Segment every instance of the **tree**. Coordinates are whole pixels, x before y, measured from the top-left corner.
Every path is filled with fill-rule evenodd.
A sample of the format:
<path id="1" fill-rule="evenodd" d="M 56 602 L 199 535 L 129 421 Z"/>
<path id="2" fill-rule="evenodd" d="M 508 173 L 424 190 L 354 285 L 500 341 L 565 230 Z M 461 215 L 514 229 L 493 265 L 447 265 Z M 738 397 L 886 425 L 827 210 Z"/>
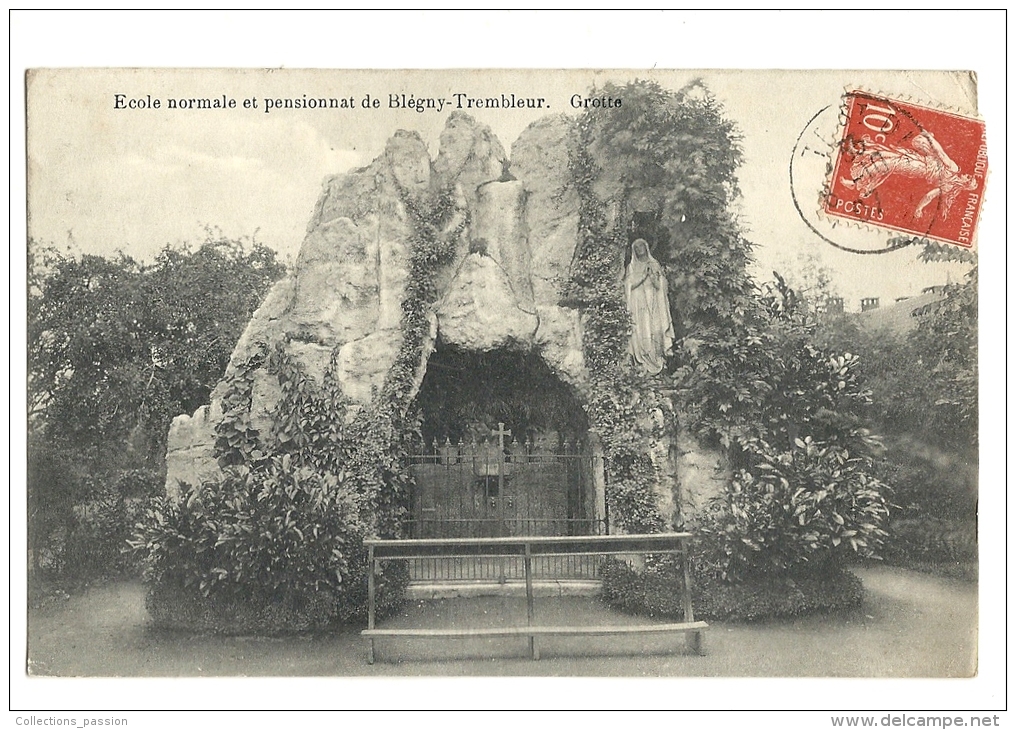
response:
<path id="1" fill-rule="evenodd" d="M 778 274 L 776 282 L 762 289 L 753 314 L 739 331 L 705 328 L 691 349 L 692 364 L 679 370 L 685 412 L 701 439 L 715 441 L 724 447 L 735 474 L 730 490 L 697 525 L 707 536 L 704 560 L 726 580 L 828 568 L 845 552 L 872 556 L 881 547 L 888 510 L 875 462 L 881 444 L 865 425 L 869 397 L 860 370 L 860 359 L 855 353 L 820 346 L 815 337 L 816 322 L 807 303 Z"/>
<path id="2" fill-rule="evenodd" d="M 271 285 L 284 271 L 274 252 L 260 244 L 210 238 L 197 249 L 165 247 L 153 264 L 143 264 L 122 253 L 109 258 L 90 255 L 77 256 L 29 242 L 28 360 L 30 536 L 36 561 L 46 561 L 46 551 L 59 571 L 59 554 L 86 517 L 156 488 L 161 479 L 168 426 L 173 417 L 207 401 L 247 321 Z"/>
<path id="3" fill-rule="evenodd" d="M 909 331 L 864 328 L 848 316 L 823 320 L 818 335 L 821 342 L 859 354 L 860 372 L 871 394 L 866 416 L 885 438 L 885 451 L 880 462 L 884 478 L 893 488 L 893 500 L 899 509 L 896 516 L 972 520 L 976 512 L 978 423 L 977 390 L 977 265 L 973 266 L 963 282 L 946 286 L 940 298 L 915 313 L 916 327 Z M 944 256 L 956 261 L 957 254 L 932 244 L 922 255 L 926 260 L 940 260 Z"/>
<path id="4" fill-rule="evenodd" d="M 930 405 L 925 426 L 940 442 L 967 451 L 975 451 L 978 443 L 978 387 L 977 298 L 978 270 L 976 264 L 968 274 L 964 282 L 947 286 L 942 299 L 931 305 L 923 314 L 916 330 L 911 334 L 909 343 L 919 358 L 919 364 L 934 376 L 932 382 L 933 392 L 926 401 Z"/>
<path id="5" fill-rule="evenodd" d="M 786 259 L 781 260 L 777 267 L 782 271 L 786 283 L 804 300 L 812 313 L 819 314 L 826 312 L 831 301 L 838 300 L 842 302 L 842 298 L 833 281 L 833 272 L 826 266 L 822 264 L 820 259 L 814 251 L 799 253 L 793 262 Z M 773 272 L 777 279 L 781 278 L 780 274 Z"/>

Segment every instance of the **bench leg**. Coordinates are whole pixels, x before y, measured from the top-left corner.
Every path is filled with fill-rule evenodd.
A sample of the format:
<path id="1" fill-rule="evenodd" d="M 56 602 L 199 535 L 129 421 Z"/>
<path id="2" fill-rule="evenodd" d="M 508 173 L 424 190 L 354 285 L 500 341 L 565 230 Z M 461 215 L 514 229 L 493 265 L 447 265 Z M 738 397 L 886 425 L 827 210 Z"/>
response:
<path id="1" fill-rule="evenodd" d="M 370 545 L 368 552 L 368 629 L 374 630 L 376 621 L 375 598 L 376 587 L 375 584 L 375 572 L 377 568 L 376 562 L 374 556 L 374 546 Z M 374 649 L 374 640 L 372 636 L 369 640 L 368 655 L 368 664 L 373 665 L 375 660 Z"/>
<path id="2" fill-rule="evenodd" d="M 527 614 L 527 626 L 531 627 L 533 625 L 534 613 L 534 595 L 531 568 L 531 549 L 528 542 L 525 547 L 524 568 L 526 584 Z M 539 650 L 536 643 L 536 639 L 534 635 L 530 635 L 528 640 L 529 644 L 529 649 L 531 657 L 534 661 L 539 660 Z"/>
<path id="3" fill-rule="evenodd" d="M 703 632 L 699 631 L 692 631 L 685 634 L 686 648 L 691 652 L 700 655 L 705 655 L 704 644 L 704 637 Z"/>

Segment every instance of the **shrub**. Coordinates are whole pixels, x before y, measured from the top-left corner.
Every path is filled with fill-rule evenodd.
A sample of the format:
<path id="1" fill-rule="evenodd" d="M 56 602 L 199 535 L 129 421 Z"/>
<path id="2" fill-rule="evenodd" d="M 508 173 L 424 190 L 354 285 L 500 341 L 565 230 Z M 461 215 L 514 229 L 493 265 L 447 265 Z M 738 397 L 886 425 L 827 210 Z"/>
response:
<path id="1" fill-rule="evenodd" d="M 158 623 L 230 632 L 281 632 L 323 628 L 336 622 L 355 620 L 365 612 L 366 558 L 362 542 L 371 524 L 356 493 L 342 488 L 343 474 L 322 473 L 308 466 L 294 464 L 289 454 L 266 458 L 252 468 L 244 465 L 227 468 L 221 481 L 198 489 L 186 486 L 179 502 L 161 498 L 139 526 L 131 545 L 145 559 L 145 579 L 152 587 L 149 608 Z M 391 608 L 402 581 L 396 571 L 388 571 L 379 582 L 381 606 Z"/>
<path id="2" fill-rule="evenodd" d="M 722 580 L 781 574 L 808 566 L 818 569 L 849 554 L 872 557 L 887 535 L 883 528 L 889 510 L 882 494 L 884 486 L 869 474 L 870 462 L 866 459 L 852 456 L 844 447 L 834 444 L 817 444 L 808 437 L 795 440 L 792 449 L 780 450 L 761 440 L 750 441 L 754 465 L 735 474 L 728 496 L 716 501 L 700 526 L 701 530 L 713 538 L 705 543 L 712 546 L 713 554 L 706 553 L 707 564 L 713 564 Z"/>
<path id="3" fill-rule="evenodd" d="M 76 473 L 75 462 L 68 454 L 56 452 L 60 456 L 46 467 L 52 472 L 44 477 L 60 487 L 38 490 L 38 494 L 50 497 L 60 495 L 61 501 L 52 500 L 46 505 L 31 504 L 29 527 L 36 575 L 64 588 L 72 588 L 99 579 L 119 577 L 136 573 L 138 568 L 128 547 L 132 526 L 143 516 L 150 497 L 161 489 L 163 480 L 158 470 L 145 468 L 113 469 L 98 475 Z M 46 454 L 49 450 L 42 448 L 39 453 Z"/>
<path id="4" fill-rule="evenodd" d="M 130 575 L 137 571 L 137 565 L 127 543 L 132 536 L 132 527 L 144 514 L 149 500 L 138 497 L 127 497 L 113 488 L 100 492 L 87 502 L 75 507 L 73 520 L 61 552 L 61 571 L 63 582 L 70 584 L 79 584 L 98 579 L 120 577 Z"/>
<path id="5" fill-rule="evenodd" d="M 937 447 L 919 438 L 904 435 L 887 438 L 886 452 L 879 466 L 883 473 L 882 479 L 893 486 L 892 500 L 898 509 L 893 515 L 894 519 L 929 518 L 975 520 L 977 512 L 977 457 Z"/>
<path id="6" fill-rule="evenodd" d="M 831 566 L 825 571 L 793 571 L 778 577 L 756 577 L 736 583 L 724 581 L 707 568 L 692 569 L 693 605 L 696 619 L 746 621 L 791 617 L 819 611 L 841 610 L 859 605 L 863 597 L 863 588 L 858 578 L 842 568 Z M 626 612 L 661 618 L 680 619 L 684 617 L 682 602 L 683 577 L 677 562 L 670 557 L 658 557 L 648 562 L 644 570 L 637 570 L 623 561 L 609 560 L 603 567 L 603 599 L 612 606 Z"/>
<path id="7" fill-rule="evenodd" d="M 714 500 L 696 526 L 701 536 L 695 547 L 694 602 L 697 614 L 714 619 L 751 620 L 795 615 L 858 605 L 862 595 L 861 582 L 842 567 L 848 556 L 873 556 L 884 540 L 888 510 L 881 483 L 870 475 L 871 463 L 867 457 L 854 456 L 840 443 L 818 444 L 809 437 L 795 440 L 790 450 L 777 449 L 760 439 L 745 439 L 747 465 L 736 473 L 727 494 Z M 609 563 L 603 575 L 604 595 L 609 603 L 624 610 L 663 616 L 681 615 L 682 575 L 671 558 L 656 558 L 639 571 L 623 563 Z M 850 437 L 862 441 L 866 434 L 854 432 Z"/>
<path id="8" fill-rule="evenodd" d="M 977 527 L 975 520 L 949 520 L 929 517 L 894 520 L 891 525 L 890 536 L 885 552 L 886 560 L 906 564 L 911 562 L 972 563 L 978 560 Z"/>

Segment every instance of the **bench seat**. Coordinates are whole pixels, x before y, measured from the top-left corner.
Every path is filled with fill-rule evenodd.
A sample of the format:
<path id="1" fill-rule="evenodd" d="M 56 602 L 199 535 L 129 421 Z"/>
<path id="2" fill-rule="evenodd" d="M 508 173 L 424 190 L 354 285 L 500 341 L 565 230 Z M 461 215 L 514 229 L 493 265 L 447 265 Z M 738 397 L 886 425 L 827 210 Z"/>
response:
<path id="1" fill-rule="evenodd" d="M 392 628 L 382 629 L 366 629 L 360 633 L 365 637 L 449 638 L 531 636 L 603 635 L 700 631 L 708 629 L 708 623 L 703 621 L 677 623 L 632 625 L 617 625 L 584 627 L 574 626 L 532 626 L 459 629 Z"/>

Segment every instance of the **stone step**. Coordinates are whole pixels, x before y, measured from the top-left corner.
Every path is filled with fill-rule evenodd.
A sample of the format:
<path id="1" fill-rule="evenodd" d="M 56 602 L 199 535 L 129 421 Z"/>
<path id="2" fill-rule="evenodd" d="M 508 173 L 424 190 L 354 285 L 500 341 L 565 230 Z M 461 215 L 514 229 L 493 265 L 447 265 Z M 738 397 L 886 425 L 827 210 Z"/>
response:
<path id="1" fill-rule="evenodd" d="M 413 600 L 432 600 L 450 598 L 469 598 L 493 596 L 498 597 L 526 597 L 526 585 L 524 581 L 495 582 L 491 581 L 413 581 L 406 587 L 406 598 Z M 601 580 L 533 580 L 533 592 L 535 597 L 560 597 L 567 596 L 594 597 L 599 595 L 601 590 Z"/>

